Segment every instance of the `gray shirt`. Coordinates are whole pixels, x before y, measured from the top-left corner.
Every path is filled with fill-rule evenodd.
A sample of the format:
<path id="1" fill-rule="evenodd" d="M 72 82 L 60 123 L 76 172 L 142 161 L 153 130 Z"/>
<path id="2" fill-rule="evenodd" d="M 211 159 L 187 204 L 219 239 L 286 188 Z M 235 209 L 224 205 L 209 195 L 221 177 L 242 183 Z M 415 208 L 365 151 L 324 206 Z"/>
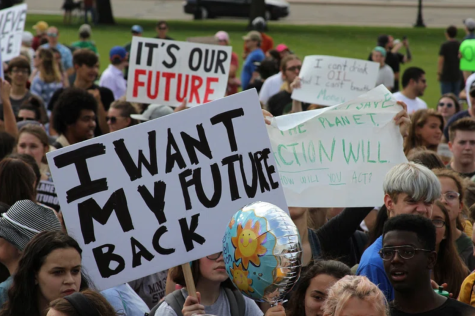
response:
<path id="1" fill-rule="evenodd" d="M 385 64 L 384 66 L 379 69 L 378 76 L 376 83 L 376 87 L 382 84 L 389 90 L 391 90 L 394 85 L 394 73 L 390 66 L 389 66 Z"/>
<path id="2" fill-rule="evenodd" d="M 168 270 L 164 271 L 160 272 L 129 282 L 129 284 L 139 296 L 140 296 L 151 310 L 165 295 L 166 285 Z"/>
<path id="3" fill-rule="evenodd" d="M 230 305 L 225 293 L 221 287 L 220 293 L 218 298 L 214 304 L 210 306 L 205 306 L 205 310 L 206 314 L 221 316 L 231 316 Z M 254 301 L 244 296 L 246 306 L 245 313 L 246 316 L 262 316 L 263 313 Z M 177 316 L 173 309 L 164 301 L 159 307 L 155 315 L 158 316 Z M 181 289 L 182 293 L 185 299 L 188 295 L 185 289 Z"/>

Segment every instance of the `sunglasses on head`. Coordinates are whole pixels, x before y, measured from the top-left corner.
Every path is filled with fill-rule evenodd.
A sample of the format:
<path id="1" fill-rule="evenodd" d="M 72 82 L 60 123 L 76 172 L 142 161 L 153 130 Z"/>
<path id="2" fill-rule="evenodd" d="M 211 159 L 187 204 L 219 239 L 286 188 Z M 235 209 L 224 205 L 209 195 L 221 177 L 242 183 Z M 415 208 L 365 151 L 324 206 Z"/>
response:
<path id="1" fill-rule="evenodd" d="M 442 107 L 447 106 L 447 108 L 452 108 L 453 105 L 454 107 L 454 104 L 449 102 L 449 103 L 440 102 L 439 101 L 438 106 Z"/>
<path id="2" fill-rule="evenodd" d="M 16 117 L 16 121 L 18 122 L 25 121 L 35 121 L 35 120 L 34 118 L 30 118 Z"/>

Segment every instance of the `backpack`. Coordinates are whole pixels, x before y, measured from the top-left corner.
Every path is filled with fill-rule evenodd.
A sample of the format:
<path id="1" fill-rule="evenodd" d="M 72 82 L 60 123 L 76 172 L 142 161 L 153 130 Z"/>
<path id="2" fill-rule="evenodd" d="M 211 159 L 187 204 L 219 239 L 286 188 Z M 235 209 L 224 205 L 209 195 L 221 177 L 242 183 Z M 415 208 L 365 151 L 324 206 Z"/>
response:
<path id="1" fill-rule="evenodd" d="M 245 316 L 246 303 L 243 296 L 240 291 L 235 288 L 231 289 L 227 287 L 222 287 L 229 302 L 231 314 L 231 316 Z M 160 306 L 164 301 L 173 309 L 177 316 L 183 316 L 182 311 L 183 306 L 185 302 L 185 298 L 180 290 L 177 290 L 172 293 L 166 296 L 163 301 L 159 303 L 154 307 L 150 310 L 149 316 L 155 316 L 156 312 Z"/>

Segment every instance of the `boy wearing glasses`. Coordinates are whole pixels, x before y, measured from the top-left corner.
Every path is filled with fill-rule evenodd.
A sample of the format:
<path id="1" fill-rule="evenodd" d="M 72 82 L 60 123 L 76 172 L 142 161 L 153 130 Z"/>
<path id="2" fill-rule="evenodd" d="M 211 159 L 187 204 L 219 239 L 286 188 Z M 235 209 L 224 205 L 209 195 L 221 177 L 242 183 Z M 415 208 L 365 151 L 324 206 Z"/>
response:
<path id="1" fill-rule="evenodd" d="M 431 271 L 434 267 L 437 259 L 436 244 L 436 233 L 434 224 L 428 219 L 407 214 L 391 218 L 385 225 L 383 232 L 383 246 L 379 253 L 384 263 L 384 269 L 394 289 L 394 300 L 390 306 L 391 316 L 403 316 L 410 315 L 415 316 L 429 315 L 433 316 L 452 315 L 475 315 L 475 308 L 447 297 L 437 294 L 431 287 Z"/>
<path id="2" fill-rule="evenodd" d="M 393 95 L 397 101 L 404 101 L 407 105 L 407 112 L 411 114 L 420 109 L 427 109 L 427 103 L 418 97 L 423 96 L 424 92 L 427 87 L 426 79 L 424 70 L 420 68 L 416 67 L 411 67 L 406 69 L 402 77 L 402 84 L 403 90 L 399 92 L 393 94 Z"/>
<path id="3" fill-rule="evenodd" d="M 435 174 L 425 166 L 411 162 L 395 165 L 386 175 L 383 184 L 383 189 L 385 193 L 384 202 L 387 212 L 388 217 L 391 218 L 403 214 L 419 215 L 426 218 L 430 218 L 432 214 L 432 207 L 435 201 L 441 197 L 441 186 L 439 181 Z M 363 275 L 369 278 L 373 283 L 378 285 L 381 290 L 389 301 L 394 300 L 394 290 L 384 270 L 383 261 L 380 256 L 379 252 L 383 245 L 383 236 L 380 236 L 371 246 L 366 249 L 360 261 L 356 275 Z"/>

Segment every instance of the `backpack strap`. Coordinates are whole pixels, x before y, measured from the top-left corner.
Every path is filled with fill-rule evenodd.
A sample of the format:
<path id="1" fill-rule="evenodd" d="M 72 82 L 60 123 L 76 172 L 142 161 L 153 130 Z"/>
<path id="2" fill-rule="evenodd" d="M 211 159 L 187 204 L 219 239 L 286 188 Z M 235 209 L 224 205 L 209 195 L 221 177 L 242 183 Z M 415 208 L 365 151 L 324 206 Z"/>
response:
<path id="1" fill-rule="evenodd" d="M 241 292 L 236 288 L 231 289 L 227 287 L 223 287 L 224 290 L 229 302 L 230 306 L 231 316 L 245 316 L 246 307 L 246 303 L 243 296 Z"/>
<path id="2" fill-rule="evenodd" d="M 63 146 L 62 144 L 56 141 L 57 142 L 55 142 L 51 145 L 57 149 L 61 149 Z"/>
<path id="3" fill-rule="evenodd" d="M 156 312 L 162 303 L 165 302 L 172 308 L 177 316 L 182 316 L 182 312 L 183 306 L 185 302 L 185 299 L 181 291 L 182 290 L 175 290 L 175 291 L 166 296 L 165 297 L 165 298 L 154 307 L 151 310 L 149 314 L 151 316 L 155 316 Z"/>

